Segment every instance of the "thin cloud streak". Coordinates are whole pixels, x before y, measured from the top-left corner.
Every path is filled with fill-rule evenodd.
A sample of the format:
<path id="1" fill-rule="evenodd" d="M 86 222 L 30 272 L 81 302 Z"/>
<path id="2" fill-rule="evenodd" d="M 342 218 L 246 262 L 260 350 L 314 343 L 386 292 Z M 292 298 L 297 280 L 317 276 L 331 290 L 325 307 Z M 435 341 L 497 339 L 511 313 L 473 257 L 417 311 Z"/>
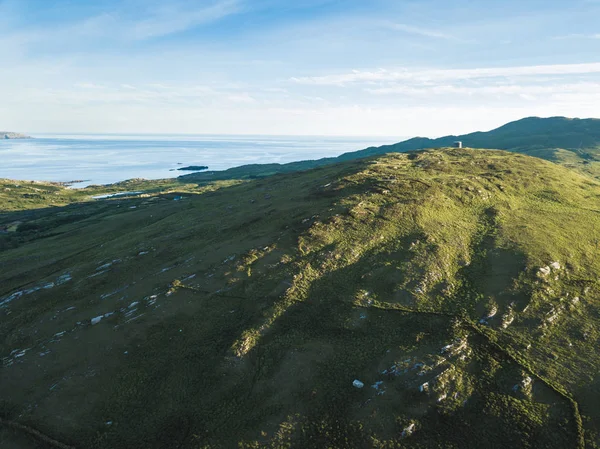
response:
<path id="1" fill-rule="evenodd" d="M 462 86 L 448 85 L 426 86 L 417 86 L 395 85 L 389 87 L 375 88 L 368 88 L 364 90 L 372 94 L 381 95 L 397 94 L 406 95 L 424 96 L 437 95 L 467 95 L 471 96 L 478 95 L 544 95 L 567 94 L 579 93 L 582 94 L 600 93 L 600 83 L 585 83 L 566 83 L 546 85 L 523 85 L 513 84 L 478 86 Z"/>
<path id="2" fill-rule="evenodd" d="M 361 71 L 355 70 L 350 73 L 308 77 L 293 77 L 289 80 L 299 84 L 330 86 L 340 86 L 351 84 L 378 82 L 409 81 L 418 81 L 464 80 L 503 77 L 517 77 L 538 76 L 542 75 L 555 76 L 594 74 L 600 73 L 600 63 L 587 63 L 583 64 L 567 64 L 509 67 L 462 69 L 416 70 L 403 69 L 398 71 L 393 71 L 382 69 L 375 71 Z"/>
<path id="3" fill-rule="evenodd" d="M 143 40 L 156 37 L 163 36 L 186 30 L 199 25 L 215 21 L 240 11 L 241 7 L 239 0 L 222 0 L 216 2 L 209 6 L 190 10 L 182 7 L 181 5 L 162 8 L 156 12 L 154 16 L 131 24 L 130 31 L 125 34 L 134 40 Z"/>
<path id="4" fill-rule="evenodd" d="M 82 19 L 64 26 L 58 27 L 48 25 L 29 28 L 24 28 L 0 36 L 0 43 L 7 48 L 26 48 L 38 45 L 49 45 L 53 47 L 80 45 L 102 41 L 106 44 L 112 42 L 130 42 L 143 41 L 166 36 L 218 21 L 228 16 L 239 13 L 243 10 L 241 0 L 216 0 L 205 6 L 196 6 L 190 9 L 189 4 L 179 1 L 169 3 L 169 7 L 151 8 L 139 11 L 135 16 L 118 9 Z"/>
<path id="5" fill-rule="evenodd" d="M 578 39 L 593 40 L 600 39 L 600 33 L 595 33 L 597 34 L 573 34 L 558 36 L 553 37 L 554 40 L 567 40 Z"/>
<path id="6" fill-rule="evenodd" d="M 439 39 L 450 40 L 459 40 L 459 39 L 451 35 L 432 29 L 422 27 L 418 27 L 400 23 L 391 23 L 386 26 L 391 29 L 404 32 L 410 34 L 426 37 Z"/>

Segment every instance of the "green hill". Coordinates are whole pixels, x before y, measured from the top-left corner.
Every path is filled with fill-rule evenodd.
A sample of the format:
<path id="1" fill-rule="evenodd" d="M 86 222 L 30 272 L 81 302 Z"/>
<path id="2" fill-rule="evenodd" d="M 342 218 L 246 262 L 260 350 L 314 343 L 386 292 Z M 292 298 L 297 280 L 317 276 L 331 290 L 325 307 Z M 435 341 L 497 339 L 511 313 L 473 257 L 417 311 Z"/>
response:
<path id="1" fill-rule="evenodd" d="M 188 182 L 197 182 L 230 179 L 252 178 L 268 176 L 277 173 L 285 173 L 309 169 L 330 164 L 394 152 L 405 152 L 418 150 L 453 146 L 455 141 L 462 141 L 464 146 L 472 148 L 489 149 L 502 149 L 529 155 L 556 162 L 589 175 L 600 178 L 600 119 L 574 119 L 563 117 L 542 118 L 532 117 L 510 123 L 488 132 L 479 132 L 456 136 L 447 136 L 436 139 L 418 137 L 396 144 L 370 148 L 343 154 L 338 157 L 296 162 L 285 164 L 259 164 L 242 166 L 219 172 L 214 171 L 185 175 L 180 178 Z"/>
<path id="2" fill-rule="evenodd" d="M 569 448 L 598 447 L 600 427 L 600 296 L 599 273 L 600 182 L 542 159 L 500 151 L 442 149 L 372 157 L 215 189 L 155 192 L 142 197 L 116 198 L 43 209 L 45 198 L 38 198 L 38 209 L 2 213 L 0 223 L 22 222 L 14 230 L 0 235 L 5 249 L 0 252 L 0 442 L 9 448 L 54 447 L 32 431 L 77 448 L 495 448 L 522 447 Z M 61 212 L 78 213 L 78 220 L 60 222 L 53 219 Z"/>
<path id="3" fill-rule="evenodd" d="M 393 151 L 409 151 L 435 147 L 450 146 L 456 141 L 462 141 L 465 146 L 473 148 L 503 149 L 518 152 L 524 152 L 544 148 L 561 148 L 576 152 L 580 150 L 597 150 L 600 146 L 600 119 L 574 119 L 562 117 L 543 118 L 531 117 L 509 123 L 501 127 L 488 132 L 478 132 L 457 136 L 448 136 L 437 139 L 416 138 L 393 145 L 380 147 L 369 151 L 378 154 Z M 346 157 L 357 153 L 349 153 Z"/>

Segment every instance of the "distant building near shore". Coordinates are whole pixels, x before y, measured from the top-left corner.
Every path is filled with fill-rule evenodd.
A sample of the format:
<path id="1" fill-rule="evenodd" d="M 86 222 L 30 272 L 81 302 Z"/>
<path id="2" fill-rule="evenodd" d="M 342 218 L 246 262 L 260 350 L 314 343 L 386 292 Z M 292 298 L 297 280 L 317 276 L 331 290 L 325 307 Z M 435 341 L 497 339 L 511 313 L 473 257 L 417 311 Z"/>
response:
<path id="1" fill-rule="evenodd" d="M 453 146 L 455 147 L 453 148 L 463 148 L 463 142 L 461 141 L 455 141 Z"/>

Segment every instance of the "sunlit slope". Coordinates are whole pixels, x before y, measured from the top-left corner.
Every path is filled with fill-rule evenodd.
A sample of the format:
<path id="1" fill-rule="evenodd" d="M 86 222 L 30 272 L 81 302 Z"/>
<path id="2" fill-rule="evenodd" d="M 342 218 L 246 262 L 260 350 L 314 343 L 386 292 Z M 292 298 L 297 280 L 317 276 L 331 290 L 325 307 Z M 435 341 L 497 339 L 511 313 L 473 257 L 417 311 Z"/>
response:
<path id="1" fill-rule="evenodd" d="M 84 448 L 386 447 L 580 447 L 597 445 L 600 419 L 599 286 L 600 183 L 546 161 L 501 151 L 441 150 L 389 155 L 260 180 L 197 195 L 111 200 L 82 220 L 24 232 L 22 242 L 0 253 L 0 394 L 2 419 L 30 426 L 66 444 Z M 23 431 L 4 429 L 0 436 L 17 447 L 38 444 Z"/>

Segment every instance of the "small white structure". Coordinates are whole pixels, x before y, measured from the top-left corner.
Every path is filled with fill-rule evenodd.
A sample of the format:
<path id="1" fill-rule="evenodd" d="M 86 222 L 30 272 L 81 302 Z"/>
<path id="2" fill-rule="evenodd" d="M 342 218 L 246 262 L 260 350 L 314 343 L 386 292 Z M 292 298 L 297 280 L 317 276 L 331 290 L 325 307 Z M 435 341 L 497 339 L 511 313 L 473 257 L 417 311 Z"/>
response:
<path id="1" fill-rule="evenodd" d="M 360 389 L 364 387 L 364 383 L 359 380 L 354 380 L 353 382 L 353 386 Z"/>
<path id="2" fill-rule="evenodd" d="M 461 141 L 455 141 L 453 145 L 454 145 L 454 148 L 463 148 L 463 142 Z"/>

